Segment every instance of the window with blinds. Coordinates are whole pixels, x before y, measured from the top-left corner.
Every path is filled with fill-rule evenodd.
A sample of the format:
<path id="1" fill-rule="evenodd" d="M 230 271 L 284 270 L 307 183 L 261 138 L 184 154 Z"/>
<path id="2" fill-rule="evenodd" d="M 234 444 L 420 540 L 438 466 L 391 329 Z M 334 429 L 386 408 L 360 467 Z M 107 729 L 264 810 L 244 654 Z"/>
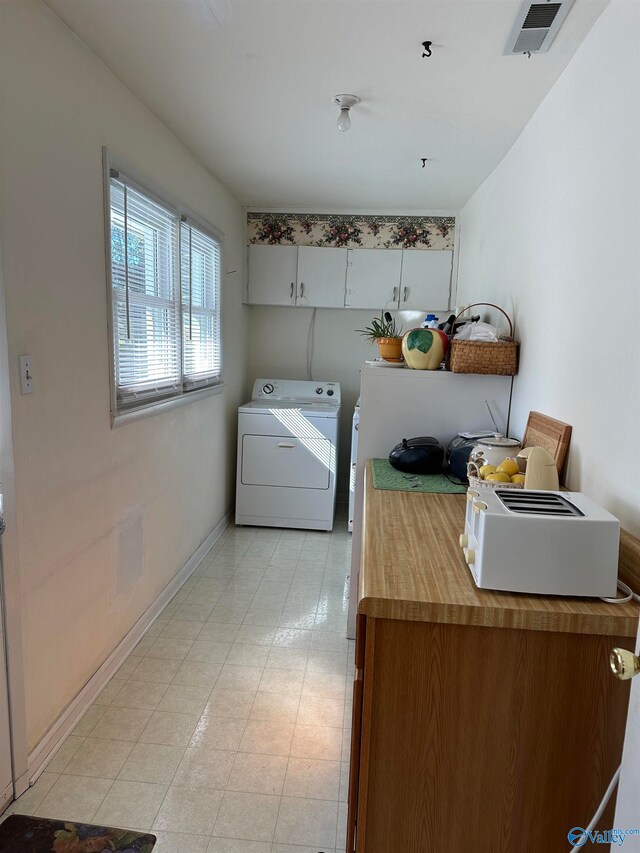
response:
<path id="1" fill-rule="evenodd" d="M 183 343 L 183 381 L 186 388 L 203 386 L 220 380 L 221 368 L 219 288 L 217 284 L 220 280 L 220 248 L 218 242 L 193 225 L 186 218 L 181 224 L 182 337 Z"/>
<path id="2" fill-rule="evenodd" d="M 113 350 L 114 415 L 221 383 L 221 342 L 220 313 L 221 241 L 178 210 L 158 200 L 116 170 L 110 170 L 109 186 L 111 273 L 111 298 Z"/>

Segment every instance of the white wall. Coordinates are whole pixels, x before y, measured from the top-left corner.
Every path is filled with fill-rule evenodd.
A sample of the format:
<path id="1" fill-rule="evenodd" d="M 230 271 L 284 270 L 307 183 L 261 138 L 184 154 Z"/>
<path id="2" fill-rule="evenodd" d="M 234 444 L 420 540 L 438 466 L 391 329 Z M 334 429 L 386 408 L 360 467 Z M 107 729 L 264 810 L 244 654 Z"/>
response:
<path id="1" fill-rule="evenodd" d="M 504 160 L 467 203 L 461 214 L 460 261 L 457 301 L 461 304 L 480 300 L 498 303 L 514 313 L 521 346 L 521 366 L 515 385 L 512 422 L 514 433 L 521 436 L 529 410 L 537 410 L 574 425 L 568 472 L 568 486 L 585 491 L 612 511 L 630 531 L 640 535 L 640 55 L 640 3 L 613 0 Z"/>
<path id="2" fill-rule="evenodd" d="M 17 545 L 22 592 L 28 743 L 34 745 L 161 590 L 230 508 L 233 496 L 236 409 L 241 399 L 245 373 L 245 310 L 240 302 L 244 260 L 242 210 L 224 187 L 192 157 L 184 147 L 39 0 L 2 3 L 2 226 L 17 499 Z M 109 415 L 109 381 L 101 155 L 104 144 L 225 233 L 226 267 L 237 271 L 224 280 L 225 393 L 112 430 Z M 124 548 L 118 534 L 131 522 L 141 525 L 144 547 L 142 565 L 136 564 L 135 549 Z M 19 395 L 18 355 L 32 355 L 35 394 Z M 116 590 L 118 567 L 124 572 L 124 592 Z"/>

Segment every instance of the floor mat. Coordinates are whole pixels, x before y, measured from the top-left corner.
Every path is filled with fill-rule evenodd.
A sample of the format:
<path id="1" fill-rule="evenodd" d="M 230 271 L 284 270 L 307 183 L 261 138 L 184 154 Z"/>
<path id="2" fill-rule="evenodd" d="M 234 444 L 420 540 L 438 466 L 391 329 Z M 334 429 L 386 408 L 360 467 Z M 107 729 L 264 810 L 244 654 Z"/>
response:
<path id="1" fill-rule="evenodd" d="M 87 853 L 119 851 L 129 853 L 151 853 L 156 841 L 156 836 L 127 830 L 13 814 L 0 824 L 0 853 Z"/>

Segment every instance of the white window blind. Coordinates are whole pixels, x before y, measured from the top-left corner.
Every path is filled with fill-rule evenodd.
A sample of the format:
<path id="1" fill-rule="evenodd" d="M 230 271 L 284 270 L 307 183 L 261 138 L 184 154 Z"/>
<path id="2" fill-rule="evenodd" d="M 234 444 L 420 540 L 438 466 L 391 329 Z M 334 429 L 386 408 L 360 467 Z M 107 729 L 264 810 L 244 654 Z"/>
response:
<path id="1" fill-rule="evenodd" d="M 216 240 L 199 229 L 187 219 L 183 219 L 181 230 L 183 345 L 183 366 L 185 387 L 199 387 L 219 380 L 221 372 L 220 319 L 220 245 Z"/>
<path id="2" fill-rule="evenodd" d="M 115 414 L 177 396 L 221 382 L 220 279 L 221 243 L 171 206 L 163 204 L 117 171 L 111 170 L 109 184 L 110 198 L 111 298 L 113 342 L 113 374 Z"/>

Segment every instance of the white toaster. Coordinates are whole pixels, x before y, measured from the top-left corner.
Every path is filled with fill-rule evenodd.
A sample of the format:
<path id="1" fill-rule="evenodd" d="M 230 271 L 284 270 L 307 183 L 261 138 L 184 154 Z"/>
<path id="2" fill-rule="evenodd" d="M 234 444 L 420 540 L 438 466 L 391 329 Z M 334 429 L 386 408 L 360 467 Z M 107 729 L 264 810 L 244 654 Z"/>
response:
<path id="1" fill-rule="evenodd" d="M 477 490 L 469 489 L 467 493 L 465 531 L 459 540 L 476 584 L 480 588 L 549 595 L 616 597 L 620 525 L 617 519 L 582 493 L 576 492 L 510 490 L 497 488 L 483 490 L 482 497 Z"/>

